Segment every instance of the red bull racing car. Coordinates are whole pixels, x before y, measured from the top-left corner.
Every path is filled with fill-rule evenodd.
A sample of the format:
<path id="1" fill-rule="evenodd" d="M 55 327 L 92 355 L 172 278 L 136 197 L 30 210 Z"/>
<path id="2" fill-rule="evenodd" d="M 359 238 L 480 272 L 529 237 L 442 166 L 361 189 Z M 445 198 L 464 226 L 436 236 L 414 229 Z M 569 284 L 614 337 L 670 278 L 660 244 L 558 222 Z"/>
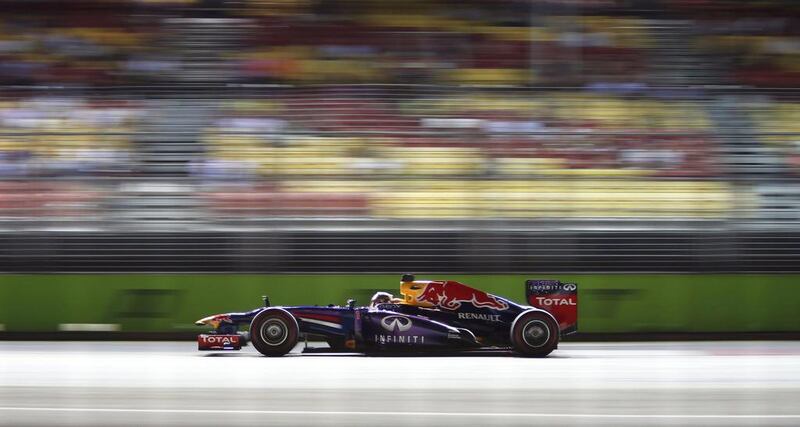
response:
<path id="1" fill-rule="evenodd" d="M 525 285 L 528 305 L 520 305 L 505 298 L 484 292 L 455 281 L 443 280 L 416 280 L 413 275 L 403 275 L 400 285 L 401 299 L 383 291 L 375 294 L 369 306 L 357 307 L 351 299 L 346 306 L 310 306 L 272 307 L 264 296 L 264 306 L 250 311 L 219 314 L 197 320 L 196 325 L 211 326 L 214 330 L 198 336 L 198 349 L 203 350 L 238 350 L 249 340 L 257 351 L 267 356 L 282 356 L 291 351 L 301 339 L 327 341 L 331 351 L 360 352 L 369 354 L 383 352 L 394 353 L 405 352 L 422 353 L 439 350 L 456 351 L 475 349 L 510 349 L 523 356 L 544 357 L 557 348 L 560 337 L 577 331 L 577 285 L 556 280 L 528 280 Z M 239 330 L 249 325 L 249 334 Z"/>

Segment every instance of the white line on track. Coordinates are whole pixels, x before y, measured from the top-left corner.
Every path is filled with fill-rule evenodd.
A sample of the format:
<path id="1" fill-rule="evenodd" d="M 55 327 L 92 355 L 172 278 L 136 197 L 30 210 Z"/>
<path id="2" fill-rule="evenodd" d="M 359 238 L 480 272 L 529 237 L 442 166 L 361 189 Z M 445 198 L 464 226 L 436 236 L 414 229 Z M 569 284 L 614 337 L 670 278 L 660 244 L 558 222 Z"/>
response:
<path id="1" fill-rule="evenodd" d="M 59 331 L 67 331 L 90 332 L 114 332 L 120 330 L 120 324 L 88 323 L 63 323 L 58 325 Z"/>
<path id="2" fill-rule="evenodd" d="M 0 407 L 0 411 L 64 412 L 130 413 L 176 413 L 199 414 L 217 414 L 228 415 L 232 414 L 283 415 L 313 415 L 326 416 L 330 415 L 359 416 L 409 416 L 432 417 L 537 417 L 562 418 L 630 418 L 673 419 L 800 419 L 800 414 L 766 414 L 762 415 L 750 414 L 580 414 L 558 413 L 495 413 L 459 412 L 398 412 L 376 411 L 303 411 L 281 410 L 218 410 L 196 409 L 145 409 L 123 408 L 88 408 L 66 407 Z"/>

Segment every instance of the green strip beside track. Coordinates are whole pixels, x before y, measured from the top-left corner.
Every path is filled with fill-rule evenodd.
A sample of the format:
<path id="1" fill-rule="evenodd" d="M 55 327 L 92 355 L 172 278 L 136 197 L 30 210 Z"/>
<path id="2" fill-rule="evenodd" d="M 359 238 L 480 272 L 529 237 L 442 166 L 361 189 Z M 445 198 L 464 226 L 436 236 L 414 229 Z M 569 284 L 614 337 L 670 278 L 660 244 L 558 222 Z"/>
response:
<path id="1" fill-rule="evenodd" d="M 60 323 L 118 324 L 125 332 L 174 332 L 198 330 L 192 323 L 200 317 L 221 312 L 247 310 L 261 305 L 260 295 L 268 294 L 273 305 L 342 304 L 350 296 L 365 304 L 373 292 L 381 290 L 397 293 L 400 275 L 209 275 L 175 274 L 137 275 L 94 274 L 86 275 L 0 275 L 0 321 L 7 331 L 57 331 Z M 671 275 L 639 274 L 601 275 L 475 275 L 418 275 L 422 279 L 446 278 L 461 281 L 488 292 L 524 302 L 524 281 L 530 278 L 555 278 L 579 283 L 579 324 L 581 332 L 602 333 L 692 332 L 799 332 L 800 325 L 800 275 L 727 275 L 707 274 Z"/>

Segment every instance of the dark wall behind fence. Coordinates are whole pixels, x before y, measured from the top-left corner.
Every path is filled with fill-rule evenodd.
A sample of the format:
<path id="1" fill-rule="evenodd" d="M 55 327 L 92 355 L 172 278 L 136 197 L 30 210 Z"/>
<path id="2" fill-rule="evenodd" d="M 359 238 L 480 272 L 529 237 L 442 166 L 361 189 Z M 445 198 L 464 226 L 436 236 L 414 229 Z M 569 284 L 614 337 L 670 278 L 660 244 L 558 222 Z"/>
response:
<path id="1" fill-rule="evenodd" d="M 800 271 L 800 232 L 774 231 L 574 231 L 433 231 L 327 230 L 323 231 L 265 231 L 241 233 L 59 233 L 9 234 L 0 236 L 0 271 L 30 273 L 81 272 L 210 272 L 229 273 L 252 272 L 265 273 L 288 272 L 459 272 L 469 273 L 536 272 L 795 272 Z"/>

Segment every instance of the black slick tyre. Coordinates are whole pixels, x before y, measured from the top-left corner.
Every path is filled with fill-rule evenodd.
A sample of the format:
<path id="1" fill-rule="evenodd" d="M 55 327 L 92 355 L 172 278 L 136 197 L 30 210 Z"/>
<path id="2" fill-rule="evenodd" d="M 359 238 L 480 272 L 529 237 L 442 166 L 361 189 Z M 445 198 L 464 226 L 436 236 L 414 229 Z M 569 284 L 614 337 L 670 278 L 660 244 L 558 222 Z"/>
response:
<path id="1" fill-rule="evenodd" d="M 250 340 L 253 346 L 261 353 L 266 356 L 283 356 L 292 350 L 297 343 L 299 335 L 299 327 L 297 321 L 290 313 L 285 310 L 276 308 L 271 308 L 258 313 L 253 319 L 250 326 Z"/>
<path id="2" fill-rule="evenodd" d="M 547 313 L 540 311 L 528 311 L 519 315 L 512 325 L 511 334 L 511 341 L 514 349 L 521 355 L 527 357 L 544 357 L 551 353 L 557 346 L 559 339 L 559 332 L 558 325 L 552 317 Z"/>

